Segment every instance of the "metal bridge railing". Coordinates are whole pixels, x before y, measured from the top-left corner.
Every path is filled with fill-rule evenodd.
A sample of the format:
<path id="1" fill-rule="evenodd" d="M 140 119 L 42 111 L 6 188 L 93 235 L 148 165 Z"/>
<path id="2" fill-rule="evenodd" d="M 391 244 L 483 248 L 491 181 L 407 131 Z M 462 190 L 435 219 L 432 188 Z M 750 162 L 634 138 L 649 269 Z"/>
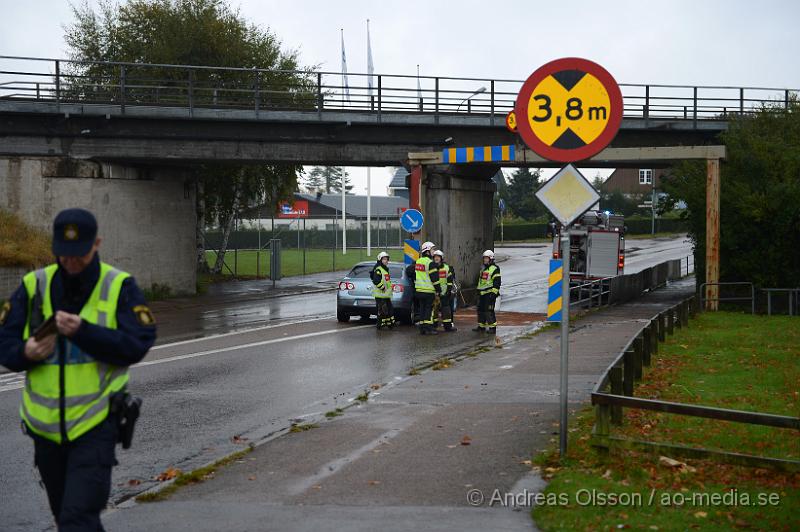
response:
<path id="1" fill-rule="evenodd" d="M 78 61 L 10 56 L 0 56 L 0 100 L 27 102 L 43 102 L 117 105 L 123 114 L 128 106 L 175 107 L 188 109 L 190 117 L 195 108 L 252 110 L 257 114 L 261 111 L 289 110 L 363 112 L 375 113 L 379 122 L 383 113 L 416 113 L 433 116 L 436 121 L 440 115 L 471 115 L 487 117 L 490 125 L 502 125 L 502 116 L 513 108 L 522 80 L 417 76 L 378 74 L 371 76 L 359 73 L 348 74 L 348 87 L 343 86 L 341 72 L 294 71 L 179 65 Z M 730 115 L 748 113 L 765 104 L 788 106 L 797 89 L 749 87 L 622 84 L 625 117 L 649 120 L 687 120 L 695 123 L 704 120 L 724 120 Z"/>

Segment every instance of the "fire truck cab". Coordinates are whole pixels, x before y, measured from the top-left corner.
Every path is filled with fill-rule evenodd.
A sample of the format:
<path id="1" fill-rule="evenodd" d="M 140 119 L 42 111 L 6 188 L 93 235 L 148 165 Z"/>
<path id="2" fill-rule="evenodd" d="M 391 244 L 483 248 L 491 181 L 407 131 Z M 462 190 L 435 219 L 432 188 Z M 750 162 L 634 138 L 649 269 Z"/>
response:
<path id="1" fill-rule="evenodd" d="M 587 212 L 568 228 L 570 239 L 570 281 L 581 281 L 605 278 L 624 274 L 625 249 L 624 232 L 624 216 L 591 210 Z M 560 258 L 560 228 L 555 228 L 553 242 L 553 258 Z"/>

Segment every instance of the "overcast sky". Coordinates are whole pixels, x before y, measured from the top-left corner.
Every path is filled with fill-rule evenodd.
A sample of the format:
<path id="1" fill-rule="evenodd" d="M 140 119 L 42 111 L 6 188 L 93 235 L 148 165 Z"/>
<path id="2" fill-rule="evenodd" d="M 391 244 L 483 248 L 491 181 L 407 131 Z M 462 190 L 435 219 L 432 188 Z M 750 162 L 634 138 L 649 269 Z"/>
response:
<path id="1" fill-rule="evenodd" d="M 418 1 L 242 0 L 232 2 L 249 21 L 268 27 L 290 48 L 299 50 L 302 63 L 333 71 L 340 71 L 340 28 L 344 29 L 349 72 L 366 72 L 366 18 L 370 19 L 373 57 L 376 73 L 414 74 L 419 63 L 422 75 L 524 79 L 540 65 L 556 58 L 577 55 L 602 64 L 621 83 L 748 86 L 800 88 L 800 29 L 800 2 L 795 0 L 729 1 L 553 1 L 528 0 L 458 1 Z M 62 26 L 72 19 L 68 0 L 0 0 L 0 55 L 66 57 Z M 383 194 L 390 175 L 387 169 L 373 171 L 373 191 Z M 358 192 L 365 188 L 364 169 L 353 169 Z"/>

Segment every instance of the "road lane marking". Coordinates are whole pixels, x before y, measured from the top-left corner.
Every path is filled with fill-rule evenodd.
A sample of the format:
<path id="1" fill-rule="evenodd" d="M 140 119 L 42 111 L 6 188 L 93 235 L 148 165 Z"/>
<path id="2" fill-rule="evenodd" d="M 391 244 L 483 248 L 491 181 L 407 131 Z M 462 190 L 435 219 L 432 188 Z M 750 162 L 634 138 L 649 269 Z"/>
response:
<path id="1" fill-rule="evenodd" d="M 264 326 L 259 327 L 245 328 L 232 331 L 179 341 L 156 345 L 150 349 L 151 352 L 156 350 L 208 340 L 237 335 L 260 331 L 274 328 L 320 321 L 320 319 L 330 315 L 326 314 L 321 314 L 311 318 L 295 321 Z"/>
<path id="2" fill-rule="evenodd" d="M 177 361 L 215 354 L 243 349 L 308 338 L 357 330 L 367 327 L 374 327 L 374 325 L 365 324 L 342 329 L 337 329 L 284 337 L 245 344 L 192 353 L 153 360 L 141 362 L 132 367 L 140 367 Z"/>
<path id="3" fill-rule="evenodd" d="M 192 353 L 137 363 L 131 368 L 147 366 L 183 360 L 226 352 L 279 343 L 310 338 L 320 336 L 334 334 L 359 330 L 366 327 L 374 327 L 374 325 L 364 324 L 341 329 L 337 329 L 284 337 L 239 345 Z M 0 392 L 9 391 L 20 389 L 24 386 L 24 374 L 13 374 L 14 379 L 7 377 L 0 382 Z"/>

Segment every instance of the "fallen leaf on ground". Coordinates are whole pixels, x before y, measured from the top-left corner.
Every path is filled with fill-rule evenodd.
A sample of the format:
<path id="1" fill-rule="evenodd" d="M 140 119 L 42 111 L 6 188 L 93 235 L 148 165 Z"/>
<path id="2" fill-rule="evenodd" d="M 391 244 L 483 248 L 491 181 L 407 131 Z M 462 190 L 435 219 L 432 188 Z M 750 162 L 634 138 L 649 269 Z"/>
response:
<path id="1" fill-rule="evenodd" d="M 524 460 L 518 463 L 522 464 L 520 465 L 525 465 L 530 466 L 532 465 L 532 461 L 530 460 Z"/>
<path id="2" fill-rule="evenodd" d="M 464 435 L 462 438 L 460 443 L 465 446 L 471 444 L 472 440 L 468 435 Z"/>
<path id="3" fill-rule="evenodd" d="M 375 480 L 369 480 L 368 483 L 370 485 L 377 485 L 381 483 L 381 481 Z"/>
<path id="4" fill-rule="evenodd" d="M 252 481 L 256 479 L 256 476 L 252 475 L 254 476 L 250 476 L 249 475 L 248 480 Z"/>
<path id="5" fill-rule="evenodd" d="M 699 512 L 694 513 L 694 517 L 699 518 L 706 518 L 707 516 L 707 512 L 701 511 L 697 511 Z"/>
<path id="6" fill-rule="evenodd" d="M 131 486 L 137 486 L 141 484 L 141 481 L 138 479 L 131 479 L 128 481 L 128 485 Z"/>
<path id="7" fill-rule="evenodd" d="M 180 475 L 181 471 L 173 467 L 169 467 L 164 471 L 156 477 L 156 480 L 160 482 L 171 480 L 175 478 Z"/>
<path id="8" fill-rule="evenodd" d="M 369 387 L 374 390 L 377 390 L 381 388 L 381 385 L 379 384 L 373 384 Z"/>
<path id="9" fill-rule="evenodd" d="M 238 435 L 234 435 L 231 439 L 232 443 L 243 443 L 249 440 L 245 437 L 241 437 Z"/>
<path id="10" fill-rule="evenodd" d="M 607 480 L 611 478 L 611 473 L 613 472 L 609 469 L 607 469 L 601 478 L 606 479 L 608 479 Z"/>

